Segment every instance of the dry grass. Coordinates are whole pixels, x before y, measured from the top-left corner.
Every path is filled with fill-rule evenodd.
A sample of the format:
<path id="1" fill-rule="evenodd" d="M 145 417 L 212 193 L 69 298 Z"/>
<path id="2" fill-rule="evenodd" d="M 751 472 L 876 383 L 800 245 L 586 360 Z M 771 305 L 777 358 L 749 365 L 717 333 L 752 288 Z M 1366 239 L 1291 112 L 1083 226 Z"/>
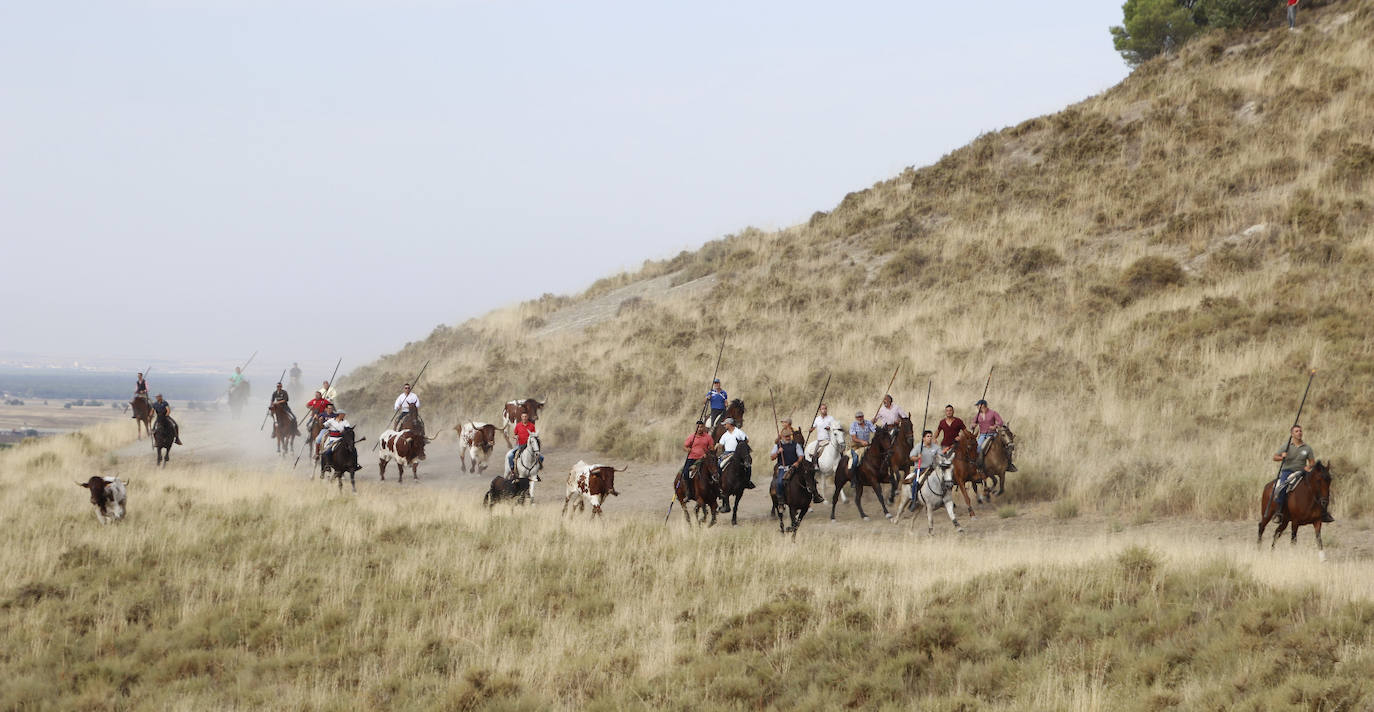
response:
<path id="1" fill-rule="evenodd" d="M 1249 546 L 1167 537 L 1060 539 L 858 539 L 813 528 L 797 543 L 759 527 L 692 533 L 648 515 L 562 520 L 552 507 L 485 512 L 469 497 L 366 483 L 357 497 L 271 472 L 184 465 L 163 471 L 119 460 L 91 445 L 124 440 L 104 430 L 0 452 L 0 511 L 10 538 L 0 555 L 1 709 L 704 709 L 774 708 L 1073 709 L 1351 709 L 1371 703 L 1374 564 L 1366 560 L 1319 566 L 1309 550 L 1258 553 Z M 131 479 L 129 517 L 119 526 L 99 527 L 74 479 L 94 469 L 116 468 Z M 39 472 L 25 468 L 37 457 L 51 458 Z"/>
<path id="2" fill-rule="evenodd" d="M 989 398 L 1022 436 L 1023 475 L 1012 478 L 1012 498 L 1070 498 L 1086 511 L 1112 511 L 1130 502 L 1171 514 L 1237 517 L 1270 473 L 1266 455 L 1281 442 L 1310 366 L 1321 370 L 1305 420 L 1319 455 L 1336 459 L 1341 515 L 1364 516 L 1371 496 L 1369 427 L 1374 411 L 1369 269 L 1374 262 L 1370 156 L 1374 7 L 1366 1 L 1337 3 L 1308 12 L 1305 29 L 1211 38 L 1141 67 L 1118 87 L 1066 109 L 978 139 L 929 166 L 846 196 L 837 208 L 798 226 L 771 233 L 750 229 L 665 261 L 600 281 L 583 295 L 527 302 L 436 333 L 354 374 L 350 403 L 389 403 L 400 380 L 426 358 L 436 359 L 424 393 L 441 418 L 494 417 L 499 403 L 516 396 L 548 397 L 549 447 L 595 447 L 621 458 L 670 460 L 697 409 L 721 334 L 730 337 L 721 372 L 727 388 L 751 406 L 747 429 L 768 431 L 770 383 L 781 413 L 807 418 L 828 372 L 832 413 L 873 410 L 894 365 L 903 368 L 894 392 L 908 408 L 920 408 L 927 377 L 935 381 L 934 407 L 951 401 L 967 414 L 991 366 L 997 369 Z M 613 295 L 615 289 L 667 274 L 719 279 L 709 296 L 648 296 L 604 323 L 536 338 L 525 323 L 556 324 L 563 307 Z"/>

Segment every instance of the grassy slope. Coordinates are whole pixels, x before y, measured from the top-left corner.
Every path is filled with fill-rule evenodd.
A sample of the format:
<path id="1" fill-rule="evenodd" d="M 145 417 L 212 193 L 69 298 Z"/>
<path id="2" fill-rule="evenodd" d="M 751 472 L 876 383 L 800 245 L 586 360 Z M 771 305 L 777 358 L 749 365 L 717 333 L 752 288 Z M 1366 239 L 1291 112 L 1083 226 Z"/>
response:
<path id="1" fill-rule="evenodd" d="M 669 459 L 693 416 L 722 330 L 731 337 L 722 373 L 728 388 L 752 405 L 753 429 L 765 428 L 769 380 L 781 410 L 808 418 L 826 372 L 832 372 L 832 413 L 872 410 L 895 364 L 904 367 L 895 392 L 908 408 L 921 409 L 926 378 L 935 379 L 935 406 L 954 401 L 967 414 L 989 368 L 998 367 L 990 397 L 1022 437 L 1023 474 L 1012 481 L 1014 497 L 1073 499 L 1087 506 L 1235 517 L 1248 514 L 1311 366 L 1322 370 L 1304 419 L 1320 455 L 1338 458 L 1337 512 L 1346 517 L 1366 514 L 1374 487 L 1355 463 L 1371 461 L 1368 423 L 1374 411 L 1374 362 L 1370 337 L 1374 147 L 1373 2 L 1339 2 L 1304 15 L 1303 29 L 1205 37 L 1174 58 L 1148 62 L 1115 88 L 1061 111 L 979 138 L 936 163 L 845 196 L 836 209 L 776 234 L 749 229 L 663 262 L 602 280 L 575 298 L 548 295 L 430 335 L 351 375 L 347 402 L 389 404 L 398 386 L 425 358 L 433 358 L 423 391 L 441 421 L 495 416 L 498 403 L 515 396 L 549 397 L 550 448 L 578 444 L 619 458 Z M 581 332 L 536 336 L 564 310 L 664 274 L 678 283 L 713 274 L 717 287 L 709 294 L 629 300 L 612 319 Z"/>
<path id="2" fill-rule="evenodd" d="M 920 709 L 1249 710 L 1364 709 L 1374 702 L 1373 565 L 1366 561 L 1320 566 L 1309 549 L 1256 552 L 1247 544 L 1145 537 L 1146 549 L 1100 538 L 1069 541 L 860 540 L 826 535 L 815 526 L 796 543 L 762 527 L 689 532 L 642 515 L 560 519 L 550 507 L 482 512 L 471 496 L 366 483 L 357 497 L 276 473 L 182 464 L 163 470 L 104 454 L 129 428 L 103 425 L 90 434 L 52 439 L 0 453 L 0 520 L 6 523 L 7 545 L 0 550 L 0 710 L 240 709 L 834 709 L 848 707 Z M 114 466 L 131 479 L 129 518 L 118 526 L 100 527 L 71 478 Z"/>

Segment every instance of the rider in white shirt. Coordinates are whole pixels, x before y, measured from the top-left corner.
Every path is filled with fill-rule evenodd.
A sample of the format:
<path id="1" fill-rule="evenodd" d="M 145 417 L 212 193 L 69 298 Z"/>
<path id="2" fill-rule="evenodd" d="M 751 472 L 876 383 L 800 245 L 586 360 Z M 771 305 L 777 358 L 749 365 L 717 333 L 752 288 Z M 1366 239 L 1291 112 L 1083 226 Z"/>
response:
<path id="1" fill-rule="evenodd" d="M 342 412 L 337 412 L 329 419 L 324 424 L 324 430 L 321 431 L 320 437 L 326 438 L 321 451 L 325 453 L 329 452 L 334 445 L 339 441 L 346 427 L 351 427 L 351 423 L 346 420 L 346 413 Z"/>
<path id="2" fill-rule="evenodd" d="M 808 443 L 806 450 L 806 457 L 814 462 L 823 448 L 828 444 L 833 430 L 838 427 L 838 423 L 834 417 L 829 415 L 827 404 L 821 403 L 819 411 L 808 434 L 817 433 L 816 439 Z"/>

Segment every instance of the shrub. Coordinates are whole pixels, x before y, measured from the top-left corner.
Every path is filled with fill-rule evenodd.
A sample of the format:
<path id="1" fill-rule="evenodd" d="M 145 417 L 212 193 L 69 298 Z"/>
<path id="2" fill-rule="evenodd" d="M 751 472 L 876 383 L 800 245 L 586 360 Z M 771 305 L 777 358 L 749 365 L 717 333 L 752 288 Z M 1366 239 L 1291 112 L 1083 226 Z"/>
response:
<path id="1" fill-rule="evenodd" d="M 914 245 L 910 245 L 897 251 L 881 268 L 878 275 L 879 281 L 886 286 L 892 286 L 898 282 L 918 279 L 922 270 L 930 264 L 930 257 L 921 249 Z"/>
<path id="2" fill-rule="evenodd" d="M 1123 6 L 1123 25 L 1110 27 L 1115 48 L 1130 66 L 1134 67 L 1161 54 L 1174 52 L 1200 30 L 1192 10 L 1181 6 L 1174 0 L 1127 0 Z"/>
<path id="3" fill-rule="evenodd" d="M 1079 513 L 1079 508 L 1075 501 L 1068 499 L 1062 499 L 1055 502 L 1052 508 L 1052 516 L 1058 520 L 1067 520 L 1077 517 Z"/>
<path id="4" fill-rule="evenodd" d="M 1014 272 L 1025 275 L 1063 265 L 1064 261 L 1058 252 L 1052 248 L 1043 246 L 1014 248 L 1008 255 L 1007 266 Z"/>
<path id="5" fill-rule="evenodd" d="M 1181 285 L 1185 279 L 1184 271 L 1175 259 L 1157 256 L 1146 256 L 1135 261 L 1123 272 L 1123 280 L 1133 293 L 1138 296 L 1171 286 Z"/>

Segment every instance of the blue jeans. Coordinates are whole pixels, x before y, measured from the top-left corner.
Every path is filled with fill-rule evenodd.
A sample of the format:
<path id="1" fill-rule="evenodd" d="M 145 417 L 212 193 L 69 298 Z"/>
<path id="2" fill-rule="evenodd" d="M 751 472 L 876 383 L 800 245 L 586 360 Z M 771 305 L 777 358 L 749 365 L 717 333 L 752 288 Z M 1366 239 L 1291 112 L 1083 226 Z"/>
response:
<path id="1" fill-rule="evenodd" d="M 983 452 L 983 449 L 986 442 L 995 436 L 995 433 L 986 433 L 977 435 L 977 446 L 979 453 Z"/>
<path id="2" fill-rule="evenodd" d="M 783 486 L 784 476 L 787 470 L 787 466 L 779 466 L 776 471 L 774 483 L 774 490 L 781 495 Z"/>
<path id="3" fill-rule="evenodd" d="M 1274 500 L 1277 505 L 1277 511 L 1281 511 L 1285 505 L 1288 492 L 1285 486 L 1288 480 L 1288 477 L 1299 470 L 1283 470 L 1279 473 L 1274 490 Z"/>
<path id="4" fill-rule="evenodd" d="M 1297 5 L 1287 5 L 1287 17 L 1289 28 L 1291 29 L 1295 27 Z"/>
<path id="5" fill-rule="evenodd" d="M 681 473 L 681 477 L 684 482 L 688 479 L 688 474 L 692 467 L 697 461 L 696 459 L 687 459 Z"/>

